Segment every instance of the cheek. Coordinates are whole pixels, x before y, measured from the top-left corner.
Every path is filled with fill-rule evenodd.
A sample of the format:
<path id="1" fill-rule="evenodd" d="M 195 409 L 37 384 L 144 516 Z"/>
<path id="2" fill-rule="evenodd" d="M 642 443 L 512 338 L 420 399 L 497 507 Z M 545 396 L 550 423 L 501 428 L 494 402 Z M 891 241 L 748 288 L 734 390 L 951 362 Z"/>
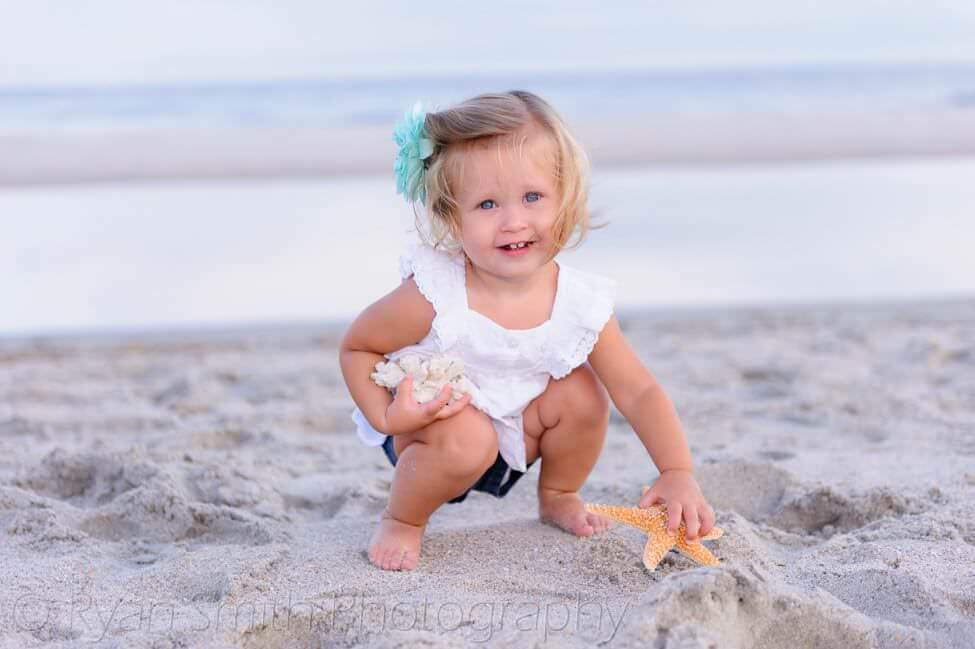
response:
<path id="1" fill-rule="evenodd" d="M 538 227 L 542 230 L 541 234 L 549 237 L 557 219 L 557 214 L 553 205 L 550 210 L 548 205 L 543 212 L 539 214 Z"/>
<path id="2" fill-rule="evenodd" d="M 461 235 L 465 236 L 469 236 L 473 230 L 474 224 L 472 219 L 471 219 L 466 215 L 457 220 L 455 227 L 455 231 Z"/>
<path id="3" fill-rule="evenodd" d="M 463 235 L 472 239 L 482 240 L 486 237 L 490 240 L 493 236 L 493 234 L 490 222 L 483 220 L 478 223 L 475 219 L 471 219 L 463 223 L 462 228 Z"/>

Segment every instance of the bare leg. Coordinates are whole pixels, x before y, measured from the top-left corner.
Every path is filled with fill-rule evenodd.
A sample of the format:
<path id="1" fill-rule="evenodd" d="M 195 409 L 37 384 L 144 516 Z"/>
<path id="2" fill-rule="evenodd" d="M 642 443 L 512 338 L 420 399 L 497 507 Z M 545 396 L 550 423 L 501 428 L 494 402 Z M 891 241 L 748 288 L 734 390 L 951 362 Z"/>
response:
<path id="1" fill-rule="evenodd" d="M 529 461 L 540 455 L 542 459 L 538 488 L 539 509 L 540 519 L 579 536 L 587 536 L 611 528 L 612 522 L 602 515 L 586 512 L 578 492 L 593 469 L 604 444 L 609 418 L 609 401 L 605 389 L 589 365 L 585 363 L 559 381 L 550 380 L 547 391 L 534 400 L 525 413 L 526 448 Z"/>
<path id="2" fill-rule="evenodd" d="M 380 523 L 370 541 L 367 553 L 371 562 L 381 568 L 391 570 L 409 570 L 415 568 L 418 562 L 424 529 L 431 514 L 449 500 L 463 493 L 491 466 L 497 455 L 497 440 L 495 431 L 487 415 L 469 405 L 456 414 L 409 435 L 399 435 L 393 439 L 398 458 L 388 502 L 380 518 Z"/>

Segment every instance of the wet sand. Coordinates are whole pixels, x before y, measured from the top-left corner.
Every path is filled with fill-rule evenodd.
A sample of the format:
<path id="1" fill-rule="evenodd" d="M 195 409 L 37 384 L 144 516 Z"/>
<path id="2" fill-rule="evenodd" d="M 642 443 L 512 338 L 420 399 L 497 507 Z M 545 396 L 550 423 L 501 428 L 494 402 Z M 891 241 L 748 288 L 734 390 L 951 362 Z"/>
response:
<path id="1" fill-rule="evenodd" d="M 127 181 L 161 181 L 229 178 L 270 179 L 389 174 L 396 149 L 390 137 L 392 126 L 350 126 L 342 128 L 249 128 L 45 129 L 0 131 L 0 187 Z M 825 160 L 971 156 L 975 151 L 975 112 L 963 110 L 933 110 L 925 111 L 769 113 L 724 113 L 636 114 L 569 124 L 597 168 L 798 162 Z"/>

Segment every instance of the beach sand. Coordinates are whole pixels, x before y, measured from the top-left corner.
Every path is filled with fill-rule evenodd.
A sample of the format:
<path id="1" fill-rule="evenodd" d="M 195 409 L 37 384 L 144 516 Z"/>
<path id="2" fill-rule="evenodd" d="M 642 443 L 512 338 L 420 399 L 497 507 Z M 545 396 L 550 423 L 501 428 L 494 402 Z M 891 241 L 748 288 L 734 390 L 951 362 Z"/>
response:
<path id="1" fill-rule="evenodd" d="M 231 128 L 39 129 L 0 130 L 0 187 L 123 181 L 200 180 L 222 178 L 290 178 L 389 174 L 395 151 L 388 126 L 348 126 L 340 128 Z M 823 160 L 971 156 L 975 151 L 975 110 L 947 110 L 846 112 L 637 114 L 570 124 L 597 169 L 642 166 L 689 166 L 740 163 L 758 164 Z"/>
<path id="2" fill-rule="evenodd" d="M 619 312 L 625 334 L 674 399 L 687 431 L 702 486 L 726 534 L 709 545 L 722 564 L 703 568 L 672 552 L 652 574 L 640 564 L 643 536 L 621 525 L 593 538 L 576 538 L 537 521 L 534 469 L 501 501 L 479 493 L 434 513 L 417 571 L 385 573 L 368 563 L 364 550 L 388 492 L 392 470 L 380 449 L 362 446 L 348 417 L 353 405 L 339 371 L 336 346 L 343 326 L 0 340 L 0 647 L 175 647 L 466 646 L 651 647 L 971 647 L 975 623 L 975 301 Z M 632 505 L 657 472 L 631 429 L 614 410 L 605 449 L 582 494 L 589 501 Z"/>

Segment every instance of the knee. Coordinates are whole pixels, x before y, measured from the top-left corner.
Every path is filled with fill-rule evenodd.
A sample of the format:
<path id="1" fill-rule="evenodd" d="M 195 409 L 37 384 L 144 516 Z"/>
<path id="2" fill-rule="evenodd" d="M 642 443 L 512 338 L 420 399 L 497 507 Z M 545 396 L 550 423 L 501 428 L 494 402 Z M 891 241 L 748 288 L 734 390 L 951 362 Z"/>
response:
<path id="1" fill-rule="evenodd" d="M 498 451 L 497 435 L 489 417 L 485 413 L 468 404 L 463 410 L 448 418 L 430 425 L 437 428 L 432 437 L 442 462 L 441 472 L 453 478 L 474 481 L 495 462 Z"/>
<path id="2" fill-rule="evenodd" d="M 572 414 L 573 419 L 600 427 L 603 431 L 608 425 L 610 410 L 610 400 L 607 391 L 591 366 L 587 363 L 583 363 L 572 371 L 566 379 L 569 383 L 565 387 L 565 406 Z"/>

